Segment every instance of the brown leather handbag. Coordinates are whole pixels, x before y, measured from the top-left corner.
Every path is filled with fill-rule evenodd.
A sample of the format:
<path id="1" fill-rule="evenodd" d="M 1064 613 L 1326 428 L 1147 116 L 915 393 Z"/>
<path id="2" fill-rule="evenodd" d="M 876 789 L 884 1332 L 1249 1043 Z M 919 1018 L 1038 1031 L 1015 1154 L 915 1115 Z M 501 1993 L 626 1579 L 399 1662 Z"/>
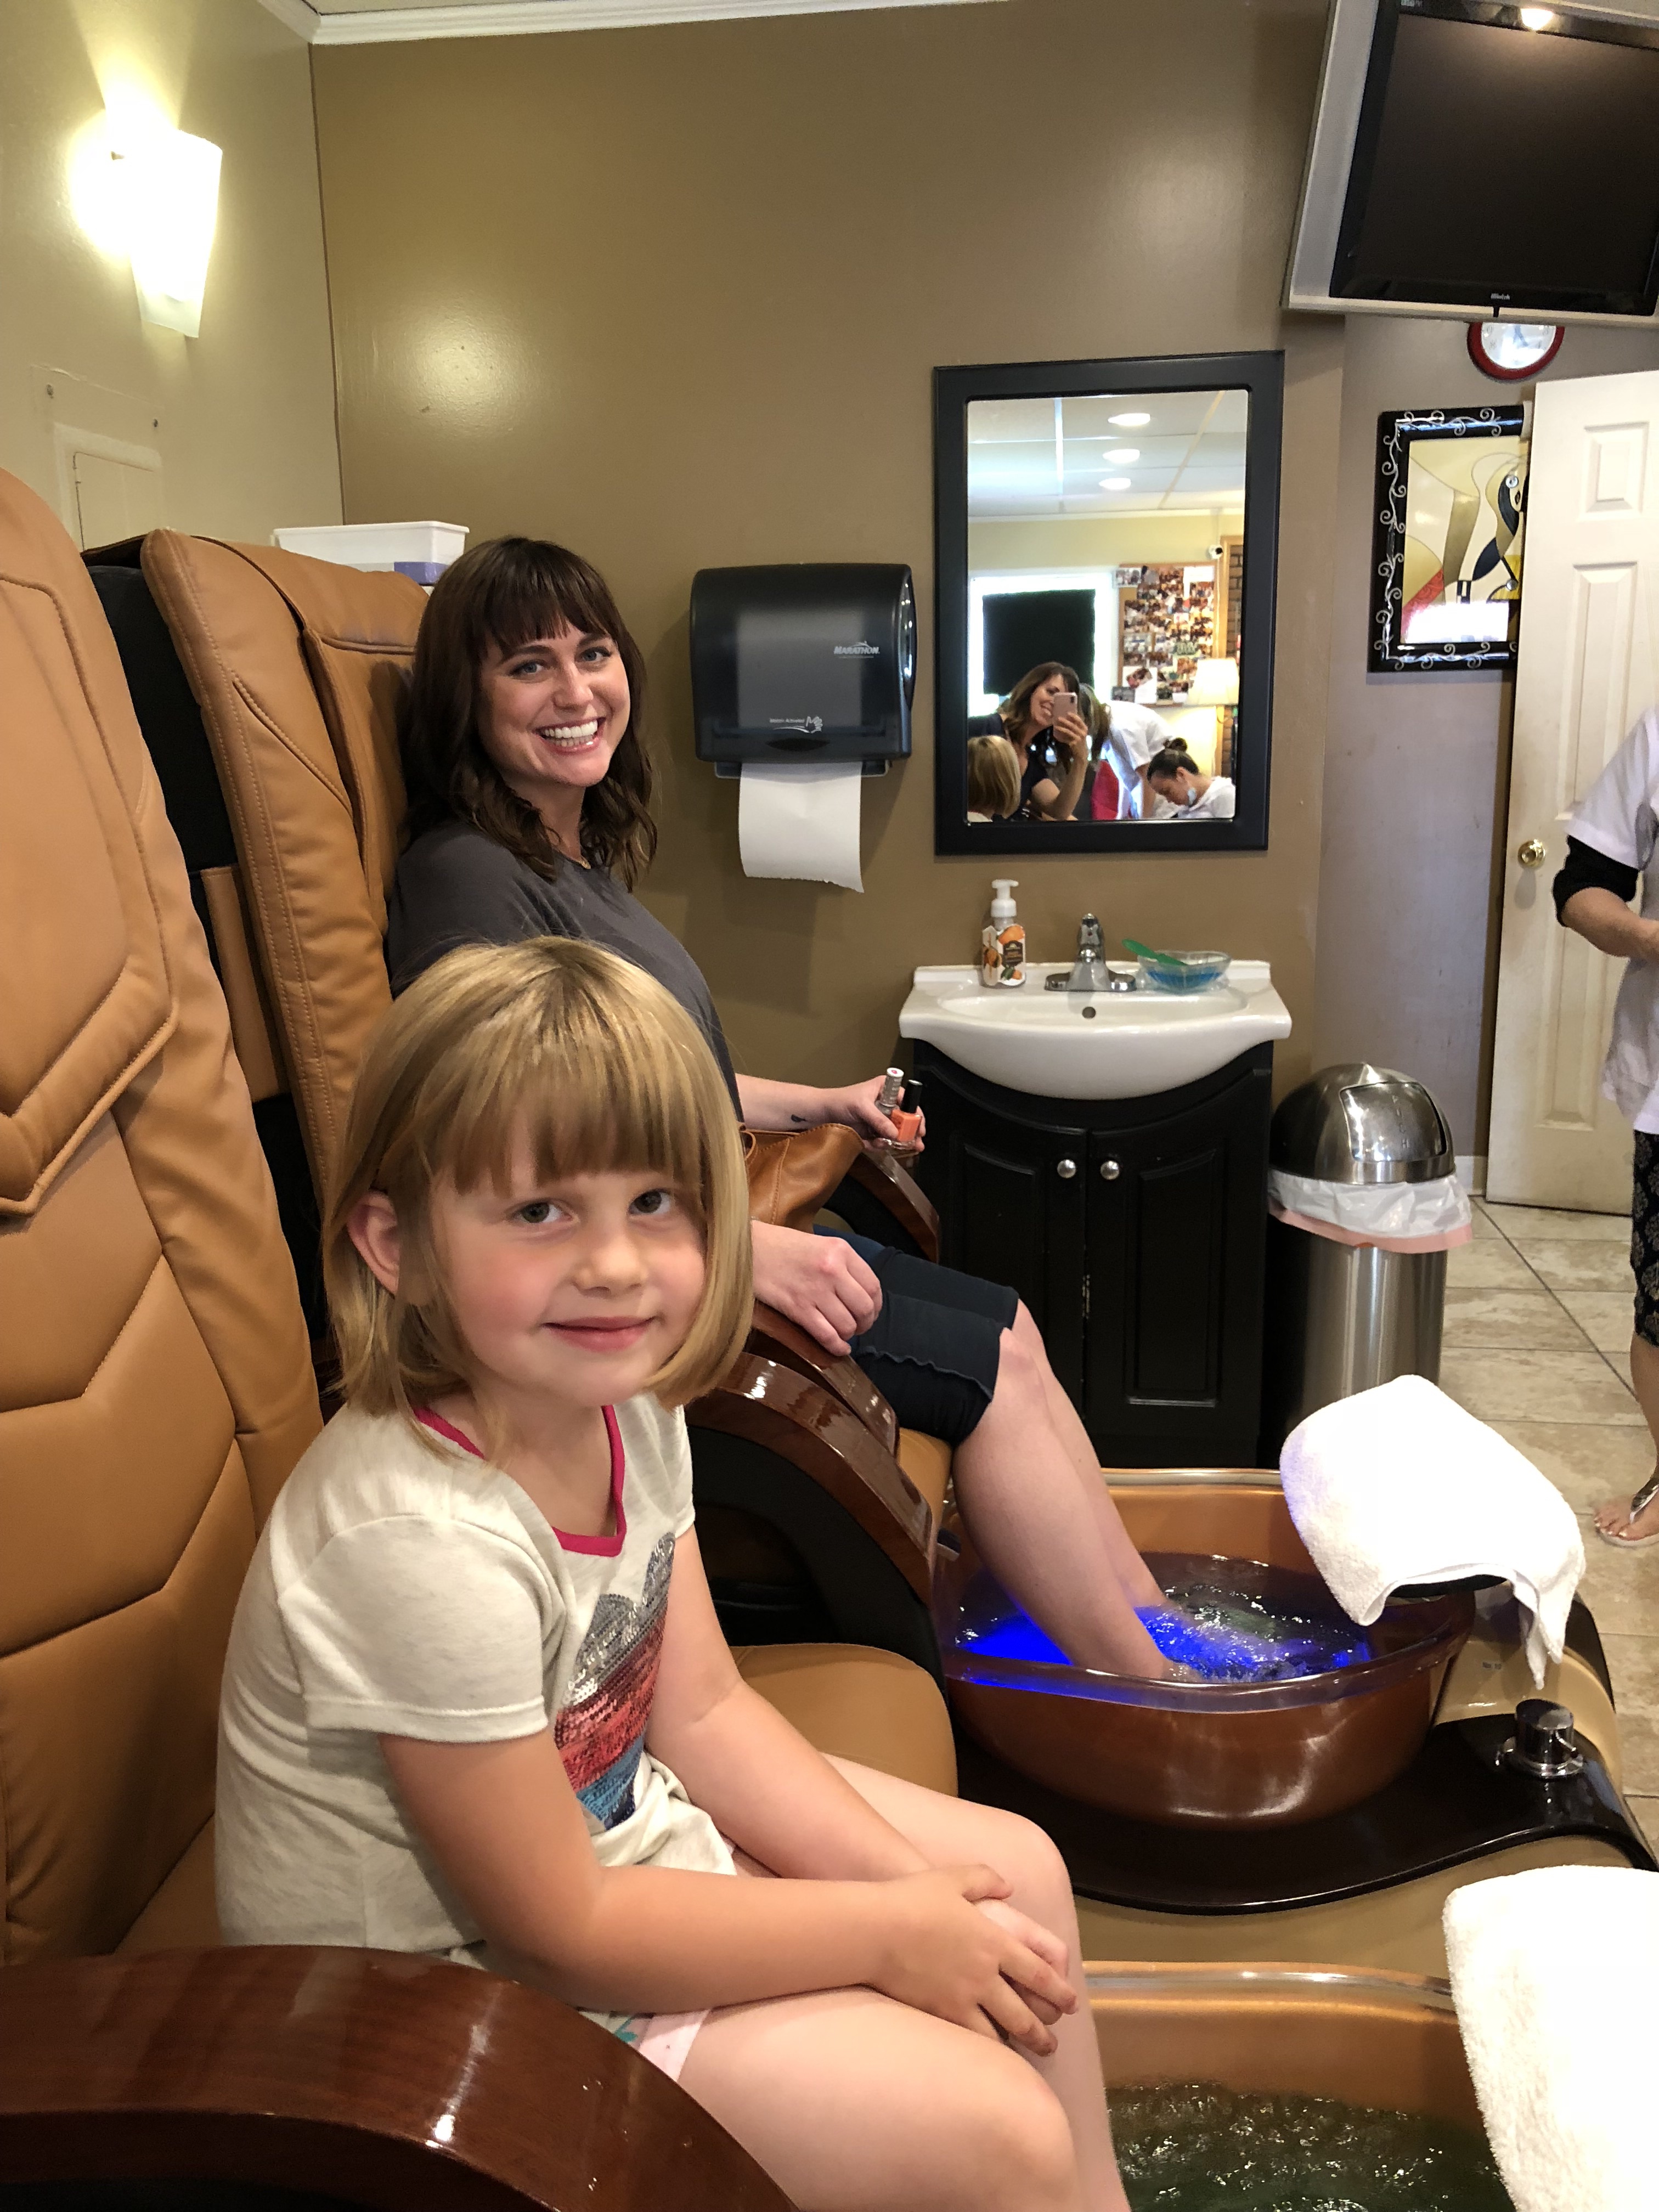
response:
<path id="1" fill-rule="evenodd" d="M 844 1124 L 829 1123 L 795 1132 L 742 1131 L 752 1219 L 810 1233 L 817 1213 L 843 1178 L 863 1147 L 859 1132 Z"/>

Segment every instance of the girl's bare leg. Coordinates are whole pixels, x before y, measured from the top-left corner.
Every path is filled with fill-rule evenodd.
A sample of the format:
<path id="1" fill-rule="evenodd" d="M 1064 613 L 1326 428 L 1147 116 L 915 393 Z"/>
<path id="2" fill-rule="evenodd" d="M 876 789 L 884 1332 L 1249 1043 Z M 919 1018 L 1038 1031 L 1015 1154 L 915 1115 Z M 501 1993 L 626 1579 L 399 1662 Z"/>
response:
<path id="1" fill-rule="evenodd" d="M 803 1996 L 715 2012 L 701 2028 L 684 2063 L 680 2084 L 754 2156 L 803 2212 L 1096 2212 L 1082 2193 L 1065 2114 L 1056 2099 L 1012 2050 L 865 1989 Z"/>
<path id="2" fill-rule="evenodd" d="M 1121 1527 L 1095 1462 L 1091 1477 L 1079 1464 L 1079 1453 L 1092 1461 L 1085 1435 L 1052 1375 L 1034 1327 L 1021 1306 L 1013 1328 L 1002 1333 L 996 1392 L 976 1427 L 953 1455 L 957 1498 L 975 1547 L 1002 1585 L 1077 1664 L 1159 1679 L 1171 1671 L 1133 1611 L 1136 1605 L 1158 1602 L 1158 1589 Z M 1070 1419 L 1062 1426 L 1056 1398 Z"/>
<path id="3" fill-rule="evenodd" d="M 1048 2061 L 1028 2061 L 1008 2048 L 860 1990 L 716 2012 L 696 2037 L 682 2081 L 753 2154 L 806 2212 L 1127 2212 L 1114 2158 L 1097 2052 L 1086 2002 L 1054 2027 L 1059 2048 Z M 876 1808 L 935 1864 L 989 1863 L 1012 1884 L 1012 1903 L 1066 1942 L 1073 1984 L 1084 1996 L 1074 1908 L 1064 1866 L 1046 1835 L 1015 1815 L 948 1798 L 844 1760 L 833 1762 Z"/>

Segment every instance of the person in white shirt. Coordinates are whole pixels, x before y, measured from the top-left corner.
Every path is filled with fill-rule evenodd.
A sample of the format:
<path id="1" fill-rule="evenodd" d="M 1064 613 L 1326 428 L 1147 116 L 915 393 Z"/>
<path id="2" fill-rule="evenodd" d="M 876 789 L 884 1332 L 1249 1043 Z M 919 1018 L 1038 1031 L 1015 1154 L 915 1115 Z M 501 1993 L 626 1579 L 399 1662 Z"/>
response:
<path id="1" fill-rule="evenodd" d="M 1595 1525 L 1603 1540 L 1624 1550 L 1659 1542 L 1659 869 L 1652 866 L 1659 824 L 1659 710 L 1650 708 L 1637 724 L 1568 823 L 1568 856 L 1553 886 L 1559 920 L 1601 951 L 1629 962 L 1617 998 L 1601 1087 L 1632 1123 L 1634 1130 L 1632 1257 L 1636 1297 L 1630 1368 L 1634 1389 L 1656 1445 L 1656 1469 L 1629 1501 L 1613 1501 L 1598 1509 Z M 1629 909 L 1640 877 L 1642 894 L 1639 913 Z"/>
<path id="2" fill-rule="evenodd" d="M 1097 732 L 1097 758 L 1100 750 L 1109 754 L 1123 793 L 1119 818 L 1157 818 L 1170 816 L 1175 811 L 1169 802 L 1150 789 L 1146 780 L 1146 766 L 1155 755 L 1176 741 L 1172 728 L 1152 708 L 1114 700 L 1101 705 L 1105 724 Z"/>
<path id="3" fill-rule="evenodd" d="M 1236 790 L 1230 778 L 1200 772 L 1192 757 L 1182 749 L 1168 745 L 1150 760 L 1146 771 L 1148 786 L 1174 808 L 1175 818 L 1185 821 L 1199 819 L 1231 820 L 1235 814 Z"/>

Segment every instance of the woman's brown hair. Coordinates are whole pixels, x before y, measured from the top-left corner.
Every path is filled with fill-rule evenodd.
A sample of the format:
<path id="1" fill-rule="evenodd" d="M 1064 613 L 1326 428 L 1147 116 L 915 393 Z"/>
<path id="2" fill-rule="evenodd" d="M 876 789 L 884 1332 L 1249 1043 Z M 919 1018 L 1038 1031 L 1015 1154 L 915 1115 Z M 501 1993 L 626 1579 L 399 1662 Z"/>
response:
<path id="1" fill-rule="evenodd" d="M 580 940 L 541 938 L 507 946 L 465 946 L 435 963 L 397 1000 L 370 1040 L 355 1084 L 322 1236 L 323 1267 L 347 1400 L 369 1413 L 404 1413 L 470 1382 L 471 1358 L 447 1296 L 430 1208 L 434 1183 L 446 1178 L 464 1192 L 489 1184 L 507 1192 L 518 1146 L 528 1149 L 538 1180 L 635 1169 L 664 1176 L 689 1209 L 702 1237 L 706 1272 L 702 1298 L 687 1339 L 645 1387 L 671 1407 L 707 1392 L 731 1365 L 750 1325 L 752 1288 L 746 1173 L 723 1079 L 700 1031 L 661 985 L 628 962 Z M 400 1260 L 397 1293 L 386 1290 L 354 1244 L 348 1224 L 359 1201 L 373 1190 L 390 1200 L 398 1224 Z"/>
<path id="2" fill-rule="evenodd" d="M 1015 741 L 1029 719 L 1031 699 L 1039 687 L 1054 675 L 1064 677 L 1067 690 L 1080 696 L 1081 687 L 1077 672 L 1066 664 L 1052 661 L 1036 665 L 1020 678 L 998 710 L 1008 738 Z"/>
<path id="3" fill-rule="evenodd" d="M 658 838 L 650 810 L 653 777 L 642 733 L 646 682 L 643 659 L 602 576 L 579 555 L 545 541 L 513 536 L 479 543 L 448 568 L 434 588 L 419 630 L 400 728 L 409 839 L 449 820 L 465 820 L 550 880 L 556 875 L 561 859 L 534 808 L 508 786 L 484 749 L 479 726 L 480 670 L 490 652 L 505 654 L 568 626 L 582 635 L 605 635 L 616 645 L 629 684 L 629 721 L 602 781 L 586 793 L 580 833 L 585 855 L 632 887 L 651 862 Z"/>

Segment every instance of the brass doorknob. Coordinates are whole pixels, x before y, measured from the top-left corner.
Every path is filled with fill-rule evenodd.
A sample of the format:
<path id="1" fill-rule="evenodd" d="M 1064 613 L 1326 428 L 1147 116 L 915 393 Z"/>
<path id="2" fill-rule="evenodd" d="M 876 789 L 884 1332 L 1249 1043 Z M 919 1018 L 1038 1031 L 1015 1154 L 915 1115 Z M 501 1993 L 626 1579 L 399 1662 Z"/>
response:
<path id="1" fill-rule="evenodd" d="M 1536 869 L 1542 866 L 1547 857 L 1547 847 L 1541 840 L 1533 837 L 1522 842 L 1517 850 L 1516 858 L 1522 866 L 1530 869 Z"/>

